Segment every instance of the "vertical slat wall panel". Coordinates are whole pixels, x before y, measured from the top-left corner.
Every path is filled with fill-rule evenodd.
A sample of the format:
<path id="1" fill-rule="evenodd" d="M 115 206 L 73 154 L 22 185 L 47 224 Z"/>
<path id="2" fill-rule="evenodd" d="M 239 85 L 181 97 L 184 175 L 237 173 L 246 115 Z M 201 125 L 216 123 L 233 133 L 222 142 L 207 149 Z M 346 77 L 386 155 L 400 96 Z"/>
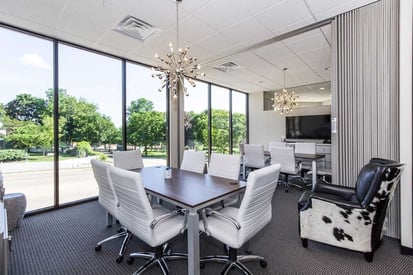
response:
<path id="1" fill-rule="evenodd" d="M 332 116 L 337 118 L 337 133 L 332 135 L 333 181 L 340 185 L 354 187 L 358 172 L 363 165 L 369 161 L 371 157 L 379 157 L 399 160 L 399 120 L 398 113 L 399 107 L 398 66 L 399 0 L 383 0 L 337 16 L 332 23 Z M 400 238 L 400 196 L 397 189 L 388 217 L 388 230 L 386 234 L 392 237 Z"/>

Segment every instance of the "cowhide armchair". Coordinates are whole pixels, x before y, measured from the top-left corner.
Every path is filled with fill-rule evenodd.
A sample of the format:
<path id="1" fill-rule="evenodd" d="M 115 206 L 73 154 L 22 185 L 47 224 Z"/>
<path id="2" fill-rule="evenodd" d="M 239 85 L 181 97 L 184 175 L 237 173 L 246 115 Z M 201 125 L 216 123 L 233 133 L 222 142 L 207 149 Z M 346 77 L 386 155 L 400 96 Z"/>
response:
<path id="1" fill-rule="evenodd" d="M 314 190 L 304 192 L 298 201 L 300 235 L 303 247 L 307 247 L 309 239 L 315 241 L 364 253 L 365 260 L 371 263 L 375 250 L 379 247 L 384 233 L 383 226 L 388 208 L 403 169 L 403 164 L 389 160 L 374 158 L 363 167 L 358 175 L 355 188 L 344 187 L 330 184 L 317 184 Z"/>

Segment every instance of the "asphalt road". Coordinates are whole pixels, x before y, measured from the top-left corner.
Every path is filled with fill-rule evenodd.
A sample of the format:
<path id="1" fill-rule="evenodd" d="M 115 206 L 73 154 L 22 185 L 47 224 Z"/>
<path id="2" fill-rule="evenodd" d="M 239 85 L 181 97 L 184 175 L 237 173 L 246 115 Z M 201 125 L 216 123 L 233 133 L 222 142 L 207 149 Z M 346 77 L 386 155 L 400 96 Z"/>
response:
<path id="1" fill-rule="evenodd" d="M 47 171 L 41 171 L 18 173 L 3 174 L 4 181 L 4 185 L 6 189 L 6 193 L 24 193 L 27 199 L 27 206 L 26 211 L 51 206 L 53 205 L 54 195 L 54 177 L 52 169 Z M 59 171 L 60 203 L 63 203 L 86 198 L 98 195 L 98 189 L 92 170 L 89 166 L 88 168 L 69 169 L 61 170 Z"/>

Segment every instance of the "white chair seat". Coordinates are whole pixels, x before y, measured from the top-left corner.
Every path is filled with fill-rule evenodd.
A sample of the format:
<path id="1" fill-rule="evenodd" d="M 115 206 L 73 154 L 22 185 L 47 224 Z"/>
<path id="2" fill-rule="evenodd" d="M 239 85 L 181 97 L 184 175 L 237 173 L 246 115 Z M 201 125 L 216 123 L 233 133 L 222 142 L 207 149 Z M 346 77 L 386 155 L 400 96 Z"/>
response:
<path id="1" fill-rule="evenodd" d="M 224 219 L 217 216 L 208 216 L 208 222 L 207 226 L 209 231 L 210 231 L 212 236 L 221 242 L 225 244 L 230 247 L 237 249 L 243 245 L 243 243 L 238 236 L 239 232 L 231 223 Z M 235 219 L 238 217 L 239 209 L 232 207 L 226 207 L 218 211 L 224 215 Z M 204 222 L 201 220 L 199 224 L 201 231 L 205 231 Z"/>
<path id="2" fill-rule="evenodd" d="M 144 238 L 141 237 L 141 239 L 151 246 L 154 247 L 161 245 L 174 237 L 180 233 L 182 229 L 184 222 L 184 217 L 180 215 L 175 215 L 177 216 L 170 217 L 164 222 L 161 221 L 152 231 L 151 229 L 151 235 Z M 154 218 L 156 218 L 171 212 L 170 210 L 160 206 L 156 205 L 157 206 L 153 206 L 153 210 Z M 130 231 L 133 233 L 133 230 Z"/>

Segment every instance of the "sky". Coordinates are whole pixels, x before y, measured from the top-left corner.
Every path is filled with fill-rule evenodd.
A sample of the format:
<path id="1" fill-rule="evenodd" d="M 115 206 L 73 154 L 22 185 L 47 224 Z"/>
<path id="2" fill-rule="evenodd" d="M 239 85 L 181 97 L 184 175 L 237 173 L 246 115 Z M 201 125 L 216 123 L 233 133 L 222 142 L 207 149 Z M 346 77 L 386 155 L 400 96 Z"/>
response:
<path id="1" fill-rule="evenodd" d="M 66 89 L 68 94 L 77 98 L 84 98 L 89 102 L 97 104 L 99 112 L 109 116 L 117 127 L 121 127 L 121 61 L 116 59 L 92 53 L 68 46 L 59 44 L 59 84 L 60 88 Z M 53 87 L 53 43 L 49 41 L 6 29 L 0 27 L 0 102 L 4 104 L 14 99 L 17 94 L 29 93 L 36 97 L 45 98 L 45 91 Z M 151 77 L 151 70 L 145 67 L 127 63 L 127 105 L 133 100 L 143 97 L 153 101 L 155 110 L 160 111 L 166 111 L 166 93 L 157 91 L 161 85 L 160 80 Z M 189 96 L 185 98 L 185 111 L 203 112 L 207 107 L 207 84 L 199 82 L 195 88 L 186 83 L 189 92 Z M 228 90 L 212 85 L 212 107 L 219 109 L 228 109 Z M 233 96 L 234 111 L 244 112 L 245 96 Z"/>

